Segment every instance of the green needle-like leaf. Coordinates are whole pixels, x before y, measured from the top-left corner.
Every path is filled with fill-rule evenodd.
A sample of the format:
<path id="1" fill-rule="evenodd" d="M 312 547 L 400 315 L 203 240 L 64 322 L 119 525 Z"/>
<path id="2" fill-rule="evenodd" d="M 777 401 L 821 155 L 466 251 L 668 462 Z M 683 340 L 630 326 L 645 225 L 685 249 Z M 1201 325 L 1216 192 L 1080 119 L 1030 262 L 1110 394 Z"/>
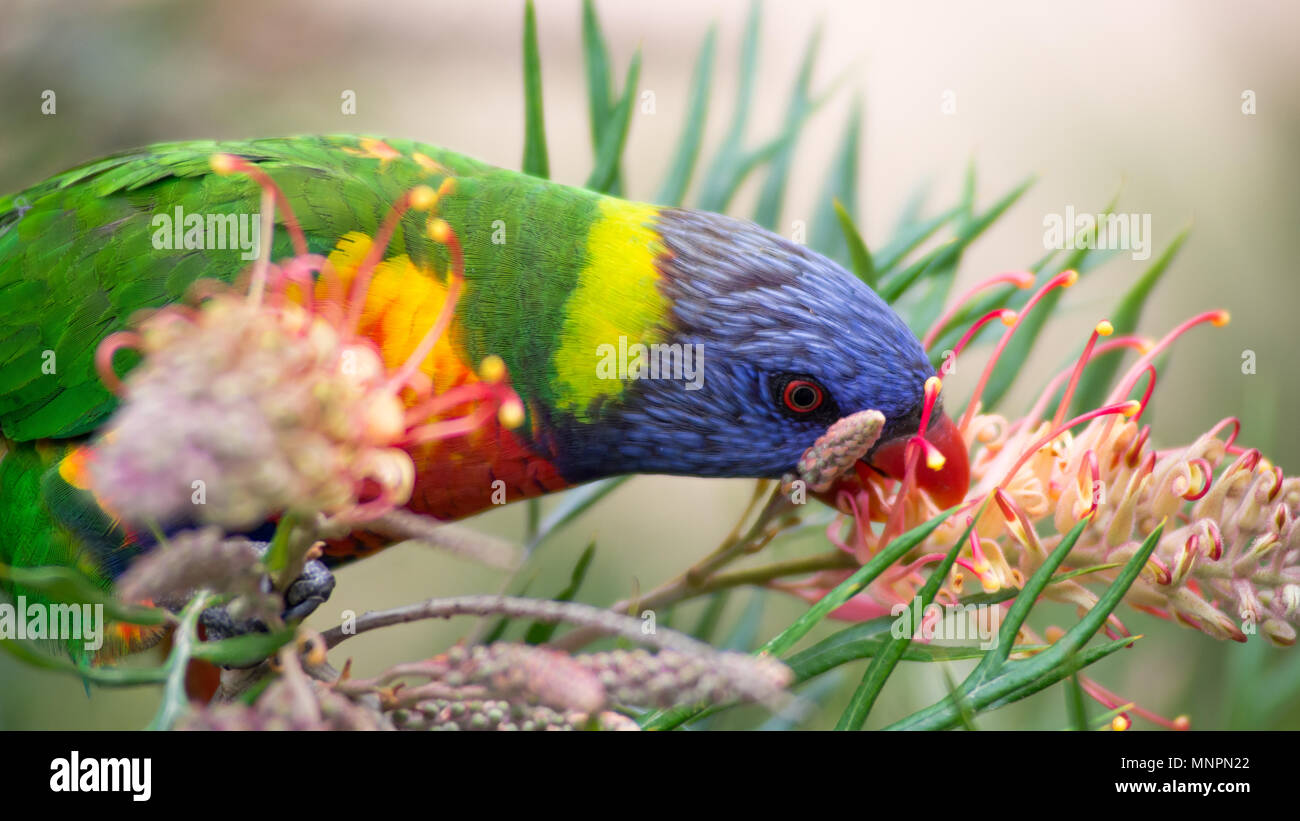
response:
<path id="1" fill-rule="evenodd" d="M 876 253 L 877 267 L 881 274 L 891 273 L 903 260 L 906 256 L 935 234 L 938 230 L 961 215 L 961 206 L 956 206 L 930 219 L 900 226 L 894 237 Z"/>
<path id="2" fill-rule="evenodd" d="M 960 692 L 977 711 L 991 708 L 1031 694 L 1068 676 L 1106 654 L 1135 642 L 1135 638 L 1122 638 L 1106 646 L 1107 653 L 1085 652 L 1080 649 L 1099 629 L 1142 571 L 1160 539 L 1164 526 L 1163 521 L 1147 538 L 1093 607 L 1063 636 L 1046 649 L 1028 658 L 1009 663 L 1005 660 L 1015 633 L 1006 634 L 1014 612 L 1021 622 L 1034 602 L 1027 594 L 1033 589 L 1041 590 L 1045 581 L 1036 573 L 1013 604 L 999 637 L 999 646 L 989 653 L 961 685 Z M 950 697 L 895 723 L 888 729 L 940 729 L 951 725 L 959 719 L 955 702 Z M 1064 540 L 1048 560 L 1057 555 L 1065 544 Z"/>
<path id="3" fill-rule="evenodd" d="M 855 624 L 830 636 L 814 645 L 791 656 L 785 660 L 794 672 L 796 681 L 804 681 L 847 663 L 876 656 L 892 641 L 891 628 L 896 618 L 888 617 Z M 953 647 L 913 643 L 908 645 L 901 659 L 905 661 L 935 662 L 981 658 L 985 652 L 976 647 Z"/>
<path id="4" fill-rule="evenodd" d="M 600 144 L 601 131 L 609 116 L 611 108 L 611 85 L 609 56 L 593 0 L 583 0 L 582 15 L 582 34 L 587 85 L 592 146 L 596 148 Z"/>
<path id="5" fill-rule="evenodd" d="M 884 651 L 874 657 L 836 726 L 836 730 L 856 731 L 861 729 L 880 692 L 912 640 L 914 630 L 919 629 L 920 624 L 914 624 L 899 637 L 893 637 Z M 929 607 L 943 582 L 948 576 L 957 556 L 969 537 L 975 523 L 989 503 L 990 496 L 950 549 L 941 564 L 932 570 L 925 584 L 918 594 L 921 613 Z"/>
<path id="6" fill-rule="evenodd" d="M 1045 294 L 1032 310 L 1023 314 L 1015 335 L 1004 350 L 981 396 L 984 407 L 988 410 L 994 409 L 1021 373 L 1042 329 L 1054 314 L 1065 289 L 1055 288 Z M 1060 271 L 1072 270 L 1079 271 L 1086 263 L 1096 243 L 1097 225 L 1094 224 L 1086 241 L 1068 256 L 1060 267 Z M 1026 303 L 1030 297 L 1030 293 L 1022 293 L 1013 298 L 1013 305 L 1018 307 Z M 1113 212 L 1116 201 L 1112 200 L 1103 212 L 1103 216 Z"/>
<path id="7" fill-rule="evenodd" d="M 927 522 L 895 538 L 875 556 L 813 605 L 788 628 L 769 641 L 761 648 L 761 652 L 773 655 L 781 655 L 787 651 L 831 612 L 859 593 L 910 550 L 922 542 L 945 521 L 952 511 L 948 509 Z"/>
<path id="8" fill-rule="evenodd" d="M 1018 200 L 1035 180 L 1031 177 L 1014 188 L 982 213 L 963 224 L 954 239 L 931 252 L 902 270 L 883 278 L 879 292 L 882 298 L 891 303 L 896 300 L 925 273 L 929 275 L 933 272 L 951 275 L 962 252 Z M 936 315 L 943 302 L 940 298 L 933 308 Z M 923 321 L 918 324 L 929 324 Z"/>
<path id="9" fill-rule="evenodd" d="M 731 590 L 725 589 L 716 592 L 708 596 L 705 606 L 690 634 L 699 641 L 711 642 L 720 622 L 726 607 L 730 600 Z"/>
<path id="10" fill-rule="evenodd" d="M 753 1 L 747 18 L 741 51 L 738 87 L 731 121 L 727 132 L 704 179 L 700 196 L 700 207 L 705 210 L 723 211 L 731 196 L 729 191 L 735 183 L 743 151 L 742 141 L 752 99 L 757 69 L 758 38 L 761 10 L 758 0 Z"/>
<path id="11" fill-rule="evenodd" d="M 950 508 L 927 522 L 895 538 L 865 565 L 814 604 L 788 628 L 763 645 L 757 652 L 761 654 L 780 655 L 789 650 L 831 612 L 861 591 L 910 550 L 925 540 L 953 512 Z M 648 713 L 639 719 L 642 728 L 649 730 L 665 730 L 672 729 L 688 721 L 716 712 L 721 707 L 688 706 Z"/>
<path id="12" fill-rule="evenodd" d="M 0 639 L 0 649 L 12 655 L 20 661 L 32 667 L 70 675 L 93 683 L 112 687 L 157 684 L 166 680 L 169 671 L 164 667 L 138 667 L 92 666 L 80 667 L 65 657 L 53 655 L 34 649 L 26 642 L 10 639 Z"/>
<path id="13" fill-rule="evenodd" d="M 992 700 L 982 708 L 985 712 L 994 710 L 1023 699 L 1042 691 L 1066 678 L 1070 673 L 1070 667 L 1061 665 L 1042 676 L 1000 698 Z M 1122 638 L 1082 650 L 1077 654 L 1078 668 L 1082 669 L 1122 649 L 1132 646 L 1134 642 L 1141 639 L 1140 634 L 1129 638 Z"/>
<path id="14" fill-rule="evenodd" d="M 525 547 L 526 554 L 530 554 L 551 536 L 570 523 L 630 478 L 630 474 L 600 480 L 583 485 L 567 492 L 557 506 L 542 519 L 536 535 Z"/>
<path id="15" fill-rule="evenodd" d="M 871 254 L 856 227 L 851 216 L 837 198 L 833 203 L 836 216 L 848 247 L 850 263 L 853 271 L 863 282 L 874 289 L 877 283 L 877 274 Z"/>
<path id="16" fill-rule="evenodd" d="M 98 586 L 84 574 L 75 568 L 62 566 L 16 567 L 0 564 L 0 579 L 26 589 L 44 594 L 54 602 L 79 605 L 83 604 L 102 605 L 106 619 L 140 625 L 162 625 L 171 619 L 170 613 L 160 608 L 129 605 L 121 602 Z"/>
<path id="17" fill-rule="evenodd" d="M 611 115 L 609 125 L 604 131 L 594 167 L 586 183 L 586 187 L 592 190 L 609 193 L 617 180 L 619 167 L 625 145 L 639 77 L 641 57 L 638 49 L 629 66 L 623 94 L 619 103 Z"/>
<path id="18" fill-rule="evenodd" d="M 791 166 L 795 152 L 796 142 L 792 140 L 781 147 L 772 159 L 768 175 L 760 194 L 753 221 L 770 230 L 777 230 Z M 797 129 L 806 117 L 812 102 L 810 90 L 812 73 L 820 37 L 820 29 L 815 29 L 805 48 L 800 70 L 790 97 L 785 120 L 785 129 Z"/>
<path id="19" fill-rule="evenodd" d="M 683 128 L 670 168 L 655 201 L 663 205 L 678 206 L 682 204 L 700 153 L 710 97 L 716 37 L 716 28 L 711 27 L 701 48 L 695 68 L 692 91 Z"/>
<path id="20" fill-rule="evenodd" d="M 841 221 L 837 219 L 836 202 L 854 220 L 860 219 L 857 193 L 862 112 L 860 101 L 855 100 L 849 116 L 839 150 L 831 165 L 822 196 L 818 199 L 811 226 L 809 240 L 811 247 L 832 259 L 843 264 L 850 263 L 850 254 Z"/>
<path id="21" fill-rule="evenodd" d="M 526 0 L 525 7 L 523 48 L 524 56 L 525 118 L 525 142 L 522 169 L 525 173 L 542 178 L 549 178 L 549 164 L 544 121 L 540 53 L 537 34 L 535 6 L 533 0 Z"/>
<path id="22" fill-rule="evenodd" d="M 1069 668 L 1072 672 L 1066 680 L 1066 699 L 1067 711 L 1071 721 L 1073 730 L 1086 732 L 1089 728 L 1089 722 L 1083 690 L 1078 680 L 1077 663 L 1070 663 Z M 1071 661 L 1075 662 L 1075 657 L 1071 656 Z"/>
<path id="23" fill-rule="evenodd" d="M 158 710 L 148 726 L 149 730 L 169 730 L 188 707 L 189 702 L 185 687 L 187 669 L 194 647 L 199 643 L 196 632 L 200 616 L 212 596 L 206 591 L 199 591 L 181 612 L 178 624 L 173 634 L 172 646 L 166 665 L 168 672 L 163 688 L 162 699 Z"/>
<path id="24" fill-rule="evenodd" d="M 593 539 L 586 547 L 572 571 L 569 584 L 551 600 L 565 602 L 574 600 L 586 576 L 594 556 L 596 543 Z M 526 632 L 524 639 L 525 643 L 532 645 L 539 645 L 548 642 L 559 626 L 558 622 L 538 622 L 533 623 Z"/>
<path id="25" fill-rule="evenodd" d="M 260 661 L 272 655 L 281 647 L 294 639 L 296 632 L 294 628 L 286 628 L 272 633 L 253 633 L 229 638 L 218 641 L 196 643 L 192 649 L 191 657 L 226 666 L 241 666 Z"/>
<path id="26" fill-rule="evenodd" d="M 1000 627 L 997 646 L 989 652 L 971 675 L 970 679 L 977 682 L 987 677 L 1005 663 L 1011 652 L 1016 638 L 1028 615 L 1051 580 L 1053 575 L 1077 542 L 1093 517 L 1091 512 L 1084 516 L 1062 539 L 1058 545 L 1025 584 L 1006 614 Z"/>
<path id="27" fill-rule="evenodd" d="M 698 204 L 702 210 L 725 212 L 740 187 L 753 171 L 777 157 L 787 146 L 793 145 L 804 122 L 829 99 L 829 93 L 816 98 L 806 108 L 801 117 L 785 126 L 780 134 L 752 150 L 745 149 L 743 142 L 744 129 L 752 99 L 756 69 L 759 8 L 756 2 L 752 9 L 742 48 L 739 90 L 731 124 L 702 183 Z"/>
<path id="28" fill-rule="evenodd" d="M 1124 296 L 1110 319 L 1116 334 L 1124 335 L 1136 333 L 1141 314 L 1148 297 L 1176 256 L 1189 235 L 1190 227 L 1179 233 Z M 1103 354 L 1092 359 L 1082 373 L 1076 392 L 1073 406 L 1075 415 L 1100 406 L 1111 389 L 1121 358 L 1120 351 Z"/>
<path id="29" fill-rule="evenodd" d="M 609 124 L 613 108 L 610 69 L 610 59 L 593 0 L 584 0 L 582 12 L 582 35 L 587 85 L 591 140 L 593 151 L 599 151 Z M 619 175 L 616 170 L 612 191 L 618 188 Z"/>

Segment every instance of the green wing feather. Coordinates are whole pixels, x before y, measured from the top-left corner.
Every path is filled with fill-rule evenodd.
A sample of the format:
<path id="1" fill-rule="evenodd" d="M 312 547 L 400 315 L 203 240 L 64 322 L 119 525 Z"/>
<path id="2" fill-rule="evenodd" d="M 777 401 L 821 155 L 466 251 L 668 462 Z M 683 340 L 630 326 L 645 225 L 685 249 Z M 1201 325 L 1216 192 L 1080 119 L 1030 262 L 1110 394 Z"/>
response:
<path id="1" fill-rule="evenodd" d="M 409 141 L 385 140 L 400 157 L 371 154 L 362 138 L 341 135 L 228 142 L 197 141 L 162 144 L 89 162 L 0 200 L 0 534 L 0 561 L 25 565 L 78 563 L 104 571 L 106 553 L 95 542 L 116 550 L 120 535 L 93 505 L 58 479 L 57 465 L 68 445 L 49 442 L 93 433 L 116 405 L 94 369 L 95 352 L 102 338 L 125 327 L 135 312 L 181 300 L 196 278 L 208 277 L 231 281 L 251 264 L 236 250 L 154 248 L 154 216 L 164 213 L 251 215 L 260 209 L 261 189 L 246 175 L 219 176 L 209 167 L 213 153 L 237 154 L 262 167 L 285 193 L 314 253 L 326 254 L 351 230 L 373 235 L 395 201 L 415 184 L 437 185 L 443 175 L 456 176 L 456 193 L 442 201 L 439 214 L 450 222 L 464 245 L 468 286 L 458 309 L 462 347 L 470 363 L 491 352 L 503 356 L 519 394 L 545 404 L 555 378 L 550 355 L 562 329 L 564 305 L 586 263 L 586 236 L 598 209 L 599 195 L 493 167 L 443 149 Z M 406 253 L 418 264 L 446 271 L 446 249 L 426 237 L 424 215 L 411 213 L 400 223 L 389 253 Z M 287 232 L 277 227 L 271 256 L 278 259 L 293 253 Z M 418 153 L 434 163 L 414 161 Z"/>
<path id="2" fill-rule="evenodd" d="M 584 262 L 586 236 L 599 195 L 496 168 L 440 148 L 402 140 L 386 141 L 403 157 L 387 160 L 365 154 L 357 137 L 288 138 L 237 142 L 204 141 L 163 144 L 90 162 L 0 201 L 0 431 L 11 441 L 77 436 L 93 430 L 115 406 L 93 369 L 98 341 L 124 326 L 135 311 L 180 300 L 197 277 L 232 279 L 250 263 L 231 250 L 155 250 L 153 216 L 181 207 L 188 214 L 251 214 L 259 209 L 260 190 L 246 175 L 218 176 L 210 170 L 210 157 L 219 152 L 241 155 L 264 168 L 286 194 L 314 253 L 326 253 L 350 230 L 372 235 L 396 199 L 412 186 L 440 179 L 409 157 L 421 152 L 457 178 L 457 195 L 446 199 L 441 213 L 459 233 L 465 246 L 467 273 L 474 285 L 460 311 L 468 334 L 463 343 L 472 359 L 496 351 L 521 380 L 520 392 L 546 398 L 548 349 L 559 334 L 562 308 Z M 418 264 L 433 262 L 444 271 L 447 252 L 425 236 L 423 215 L 409 214 L 393 237 L 393 251 L 404 251 Z M 272 254 L 276 259 L 292 252 L 286 231 L 277 230 Z M 508 241 L 493 241 L 496 225 L 504 225 Z M 47 373 L 50 351 L 56 372 Z"/>

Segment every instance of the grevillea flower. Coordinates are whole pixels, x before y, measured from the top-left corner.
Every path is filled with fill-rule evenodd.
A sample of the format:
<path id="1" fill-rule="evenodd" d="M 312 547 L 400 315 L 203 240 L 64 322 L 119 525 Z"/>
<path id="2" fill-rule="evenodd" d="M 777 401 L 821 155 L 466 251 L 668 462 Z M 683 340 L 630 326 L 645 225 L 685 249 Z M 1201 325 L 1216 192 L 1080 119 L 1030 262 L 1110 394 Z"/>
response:
<path id="1" fill-rule="evenodd" d="M 457 238 L 445 220 L 429 218 L 429 235 L 449 250 L 448 295 L 436 320 L 402 366 L 389 372 L 375 343 L 358 331 L 368 285 L 400 217 L 408 210 L 433 211 L 452 183 L 437 191 L 420 185 L 397 201 L 347 284 L 325 258 L 308 253 L 306 241 L 281 192 L 262 170 L 240 158 L 217 154 L 211 163 L 218 173 L 247 173 L 263 187 L 263 217 L 269 222 L 277 205 L 297 253 L 277 266 L 263 253 L 250 272 L 246 290 L 201 280 L 192 291 L 193 304 L 167 306 L 138 321 L 132 330 L 112 335 L 103 342 L 96 357 L 102 379 L 125 400 L 85 459 L 91 486 L 106 508 L 135 525 L 195 520 L 233 530 L 248 528 L 286 511 L 321 513 L 343 525 L 365 522 L 405 504 L 413 491 L 414 465 L 407 449 L 431 440 L 464 434 L 496 414 L 507 428 L 523 420 L 523 406 L 507 382 L 505 366 L 497 356 L 484 358 L 478 381 L 437 394 L 421 366 L 448 327 L 463 283 L 463 259 Z M 122 383 L 113 372 L 112 358 L 122 348 L 135 348 L 144 358 Z M 468 414 L 448 418 L 451 412 L 473 405 Z"/>
<path id="2" fill-rule="evenodd" d="M 1243 641 L 1257 631 L 1279 646 L 1294 644 L 1300 613 L 1300 478 L 1287 477 L 1256 450 L 1237 446 L 1238 420 L 1224 419 L 1187 446 L 1158 450 L 1151 445 L 1151 429 L 1140 421 L 1156 384 L 1155 358 L 1183 333 L 1200 324 L 1226 325 L 1226 311 L 1207 312 L 1185 321 L 1158 341 L 1132 336 L 1114 337 L 1109 321 L 1097 324 L 1075 365 L 1052 378 L 1028 413 L 1016 419 L 982 411 L 980 397 L 999 358 L 1024 318 L 1051 289 L 1071 287 L 1078 277 L 1070 270 L 1052 277 L 1029 299 L 1023 311 L 995 310 L 976 321 L 954 349 L 957 356 L 980 328 L 998 318 L 1007 326 L 957 424 L 970 453 L 971 485 L 964 502 L 923 545 L 833 614 L 854 621 L 888 615 L 896 604 L 909 604 L 926 578 L 926 568 L 940 561 L 990 495 L 997 504 L 986 505 L 938 595 L 939 604 L 957 604 L 963 594 L 1020 588 L 1077 521 L 1090 520 L 1065 563 L 1070 570 L 1125 563 L 1162 522 L 1166 524 L 1157 547 L 1125 600 L 1137 609 L 1190 626 L 1215 637 Z M 828 527 L 829 540 L 864 564 L 894 537 L 942 512 L 914 481 L 915 472 L 935 467 L 919 437 L 909 447 L 907 474 L 898 483 L 862 469 L 840 478 L 834 501 L 841 515 Z M 1102 405 L 1072 418 L 1068 412 L 1082 372 L 1098 354 L 1126 348 L 1140 354 Z M 1120 571 L 1112 566 L 1048 586 L 1044 597 L 1077 605 L 1081 613 L 1096 605 L 1098 593 Z M 849 571 L 829 571 L 808 579 L 772 585 L 816 601 L 847 576 Z M 978 285 L 964 299 L 999 281 L 1030 285 L 1033 278 L 1020 273 L 1000 275 Z M 1125 701 L 1087 680 L 1084 690 L 1114 709 Z M 931 346 L 961 303 L 943 315 L 924 339 Z M 1114 614 L 1105 628 L 1112 637 L 1129 634 Z M 1026 626 L 1018 640 L 1036 643 L 1043 641 Z M 1185 719 L 1172 723 L 1139 709 L 1138 713 L 1171 726 L 1185 726 Z M 940 388 L 935 377 L 928 399 L 932 405 Z M 1127 398 L 1144 384 L 1141 401 Z"/>

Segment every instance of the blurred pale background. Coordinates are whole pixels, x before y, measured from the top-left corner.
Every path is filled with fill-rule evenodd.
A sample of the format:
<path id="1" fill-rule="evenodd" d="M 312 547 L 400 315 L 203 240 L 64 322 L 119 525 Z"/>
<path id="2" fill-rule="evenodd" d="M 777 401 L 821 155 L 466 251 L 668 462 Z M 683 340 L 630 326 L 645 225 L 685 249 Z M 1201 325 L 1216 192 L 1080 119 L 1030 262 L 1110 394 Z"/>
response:
<path id="1" fill-rule="evenodd" d="M 1041 256 L 1044 214 L 1099 210 L 1120 190 L 1119 211 L 1151 213 L 1156 252 L 1193 221 L 1192 237 L 1143 318 L 1143 330 L 1157 335 L 1193 312 L 1224 306 L 1234 314 L 1229 328 L 1197 330 L 1180 344 L 1155 397 L 1156 437 L 1166 445 L 1188 441 L 1225 415 L 1246 420 L 1245 443 L 1263 445 L 1283 467 L 1297 464 L 1300 445 L 1285 420 L 1300 417 L 1292 338 L 1300 289 L 1290 251 L 1300 206 L 1300 102 L 1295 41 L 1300 9 L 1284 2 L 873 3 L 821 1 L 765 4 L 752 141 L 775 132 L 807 37 L 820 21 L 824 29 L 815 82 L 822 88 L 844 73 L 848 82 L 804 130 L 782 225 L 810 217 L 854 93 L 866 102 L 861 208 L 869 244 L 883 242 L 911 191 L 929 180 L 934 211 L 955 201 L 968 160 L 979 167 L 979 203 L 986 204 L 1032 172 L 1039 182 L 963 260 L 962 281 L 1027 264 Z M 116 1 L 90 3 L 0 1 L 0 190 L 12 191 L 85 159 L 156 140 L 352 131 L 417 138 L 517 169 L 522 142 L 521 2 L 224 2 L 217 4 Z M 586 541 L 595 534 L 600 544 L 582 599 L 600 604 L 660 583 L 718 542 L 748 494 L 749 483 L 641 477 L 544 549 L 531 593 L 557 592 Z M 651 4 L 604 1 L 599 8 L 619 77 L 638 44 L 644 53 L 641 87 L 655 92 L 656 113 L 634 115 L 627 153 L 626 186 L 631 197 L 652 197 L 680 130 L 695 54 L 711 21 L 720 34 L 705 159 L 728 121 L 746 3 L 664 0 Z M 1288 652 L 1228 645 L 1126 610 L 1127 624 L 1151 638 L 1092 670 L 1106 686 L 1166 714 L 1191 713 L 1196 727 L 1300 727 L 1300 712 L 1290 707 L 1261 717 L 1230 706 L 1253 700 L 1248 664 L 1294 664 Z M 539 18 L 553 178 L 580 185 L 591 163 L 577 0 L 543 0 Z M 341 572 L 335 597 L 312 624 L 330 627 L 346 607 L 359 612 L 439 595 L 497 590 L 499 574 L 405 546 Z M 140 727 L 149 719 L 153 693 L 83 692 L 79 683 L 30 672 L 0 657 L 0 728 Z M 1022 403 L 1146 265 L 1123 254 L 1069 293 L 1012 400 Z M 344 645 L 361 672 L 435 652 L 465 633 L 470 621 L 400 627 Z M 936 670 L 905 669 L 887 689 L 872 726 L 934 700 L 945 688 Z M 1064 701 L 1056 690 L 982 720 L 989 727 L 1063 727 Z M 520 508 L 480 516 L 472 525 L 514 539 L 523 528 Z M 762 630 L 769 636 L 801 611 L 797 603 L 769 594 Z M 757 176 L 731 208 L 740 217 L 752 213 Z M 813 726 L 824 725 L 848 696 L 833 695 Z M 57 115 L 39 113 L 44 89 L 57 92 Z M 339 112 L 344 89 L 357 92 L 357 115 Z M 1241 374 L 1241 353 L 1257 353 L 1258 374 Z M 1258 113 L 1242 114 L 1243 91 L 1254 91 Z M 728 617 L 737 616 L 751 593 L 733 595 Z M 684 607 L 677 624 L 693 624 L 694 611 Z M 953 389 L 969 389 L 969 368 Z M 940 108 L 949 90 L 957 111 Z M 1044 613 L 1068 623 L 1069 611 Z"/>

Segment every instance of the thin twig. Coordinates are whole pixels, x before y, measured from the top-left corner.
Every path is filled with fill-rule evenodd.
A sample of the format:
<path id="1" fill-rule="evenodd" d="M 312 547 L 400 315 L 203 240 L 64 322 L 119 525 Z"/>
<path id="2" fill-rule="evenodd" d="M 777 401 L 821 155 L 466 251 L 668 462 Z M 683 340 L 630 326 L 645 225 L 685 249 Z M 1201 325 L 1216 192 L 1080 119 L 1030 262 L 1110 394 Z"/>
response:
<path id="1" fill-rule="evenodd" d="M 352 636 L 382 627 L 435 618 L 448 618 L 459 615 L 498 615 L 510 618 L 525 618 L 553 623 L 560 622 L 573 624 L 593 630 L 599 634 L 615 636 L 660 649 L 668 649 L 699 655 L 717 653 L 713 648 L 682 633 L 659 627 L 653 632 L 644 631 L 641 620 L 585 604 L 492 595 L 471 595 L 459 597 L 437 598 L 420 603 L 383 611 L 374 611 L 363 614 L 346 631 L 341 624 L 321 634 L 326 646 L 332 648 Z"/>

